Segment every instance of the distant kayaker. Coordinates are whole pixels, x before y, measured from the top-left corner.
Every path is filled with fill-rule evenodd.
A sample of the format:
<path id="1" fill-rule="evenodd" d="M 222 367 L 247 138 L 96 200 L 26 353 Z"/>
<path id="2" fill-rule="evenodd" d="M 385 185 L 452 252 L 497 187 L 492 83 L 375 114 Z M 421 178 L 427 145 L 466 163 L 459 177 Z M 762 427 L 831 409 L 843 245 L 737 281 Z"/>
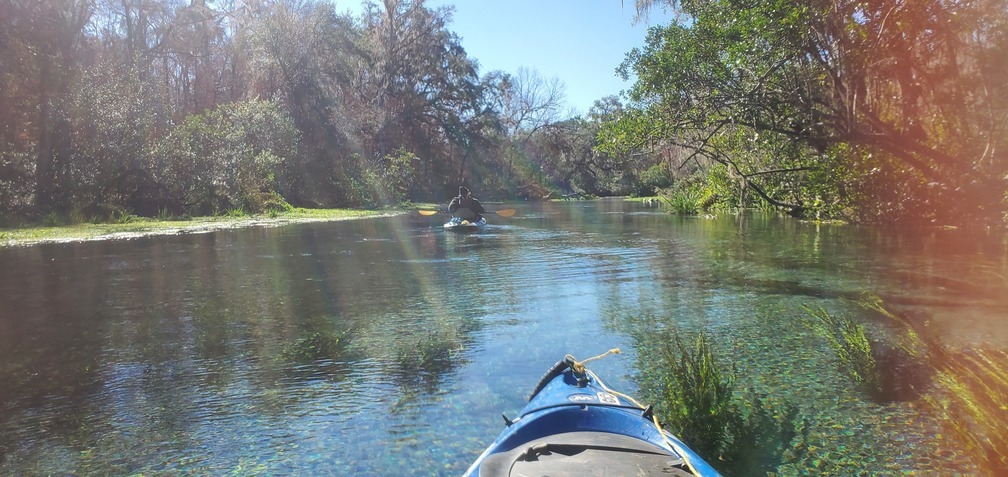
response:
<path id="1" fill-rule="evenodd" d="M 448 207 L 449 212 L 463 219 L 478 221 L 482 219 L 482 214 L 486 211 L 478 200 L 472 196 L 470 190 L 464 186 L 460 186 L 458 190 L 460 194 L 452 199 Z M 456 214 L 457 210 L 460 213 Z"/>

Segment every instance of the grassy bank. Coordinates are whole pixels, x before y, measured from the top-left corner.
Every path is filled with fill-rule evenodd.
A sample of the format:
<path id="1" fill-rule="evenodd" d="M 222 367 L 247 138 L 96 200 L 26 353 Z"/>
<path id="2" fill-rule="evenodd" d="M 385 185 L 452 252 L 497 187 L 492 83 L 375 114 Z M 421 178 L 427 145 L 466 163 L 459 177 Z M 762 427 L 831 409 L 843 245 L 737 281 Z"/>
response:
<path id="1" fill-rule="evenodd" d="M 68 242 L 94 240 L 125 239 L 150 235 L 166 235 L 188 233 L 199 233 L 232 228 L 263 226 L 278 226 L 287 224 L 317 221 L 330 221 L 394 215 L 405 212 L 398 209 L 372 210 L 340 209 L 313 209 L 295 208 L 288 211 L 265 214 L 249 214 L 235 213 L 215 216 L 187 218 L 154 218 L 131 216 L 118 217 L 115 221 L 94 223 L 86 222 L 63 225 L 29 225 L 18 227 L 0 228 L 0 247 L 5 247 L 50 242 Z"/>

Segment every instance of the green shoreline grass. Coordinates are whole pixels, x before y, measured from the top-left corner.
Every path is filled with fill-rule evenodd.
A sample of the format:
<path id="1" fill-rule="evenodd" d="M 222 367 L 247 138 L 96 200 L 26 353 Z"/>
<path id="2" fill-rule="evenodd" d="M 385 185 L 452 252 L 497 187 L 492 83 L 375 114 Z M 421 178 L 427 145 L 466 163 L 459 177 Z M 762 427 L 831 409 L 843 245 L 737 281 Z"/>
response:
<path id="1" fill-rule="evenodd" d="M 23 245 L 101 240 L 126 239 L 152 235 L 169 235 L 189 233 L 201 233 L 234 228 L 279 226 L 287 224 L 320 221 L 331 221 L 399 215 L 406 213 L 408 209 L 385 209 L 373 210 L 351 209 L 314 209 L 296 208 L 289 211 L 266 214 L 227 215 L 178 219 L 168 219 L 141 217 L 132 217 L 128 220 L 120 223 L 85 223 L 57 226 L 31 226 L 7 228 L 0 228 L 0 248 Z"/>

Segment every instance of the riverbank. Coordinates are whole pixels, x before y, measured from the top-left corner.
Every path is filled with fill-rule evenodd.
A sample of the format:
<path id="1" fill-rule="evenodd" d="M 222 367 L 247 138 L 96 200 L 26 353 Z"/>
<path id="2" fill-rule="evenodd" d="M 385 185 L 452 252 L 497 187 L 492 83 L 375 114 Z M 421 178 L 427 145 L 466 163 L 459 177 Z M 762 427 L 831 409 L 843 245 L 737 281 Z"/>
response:
<path id="1" fill-rule="evenodd" d="M 391 216 L 406 213 L 403 209 L 364 210 L 354 209 L 309 209 L 297 208 L 287 212 L 255 215 L 230 215 L 176 219 L 134 217 L 115 223 L 84 223 L 55 226 L 35 226 L 0 229 L 0 247 L 25 246 L 43 243 L 60 243 L 99 240 L 123 240 L 146 236 L 204 233 L 227 229 L 250 227 L 274 227 L 297 223 L 344 220 Z"/>

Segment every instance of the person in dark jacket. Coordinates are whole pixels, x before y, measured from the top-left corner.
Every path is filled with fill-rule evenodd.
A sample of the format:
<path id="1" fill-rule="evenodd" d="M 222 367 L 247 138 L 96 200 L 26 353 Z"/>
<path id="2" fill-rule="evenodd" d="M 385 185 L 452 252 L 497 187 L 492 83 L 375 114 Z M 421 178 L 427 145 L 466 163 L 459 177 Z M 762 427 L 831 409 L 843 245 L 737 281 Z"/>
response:
<path id="1" fill-rule="evenodd" d="M 472 196 L 468 188 L 464 186 L 459 186 L 459 195 L 452 199 L 448 207 L 449 212 L 463 219 L 478 221 L 482 219 L 482 214 L 486 211 L 478 200 Z"/>

